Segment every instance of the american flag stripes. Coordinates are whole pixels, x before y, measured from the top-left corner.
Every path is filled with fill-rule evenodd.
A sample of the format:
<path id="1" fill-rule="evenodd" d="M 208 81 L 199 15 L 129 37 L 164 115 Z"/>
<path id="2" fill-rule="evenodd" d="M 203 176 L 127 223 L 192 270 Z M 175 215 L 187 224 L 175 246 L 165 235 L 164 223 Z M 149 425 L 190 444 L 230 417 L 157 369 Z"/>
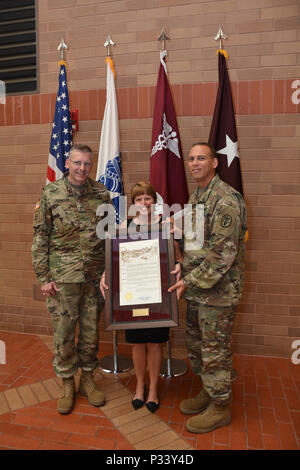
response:
<path id="1" fill-rule="evenodd" d="M 47 174 L 46 184 L 51 183 L 61 178 L 66 171 L 65 162 L 69 155 L 70 149 L 72 145 L 72 125 L 70 115 L 68 90 L 67 85 L 66 64 L 63 60 L 59 62 L 60 67 L 59 76 L 59 85 L 56 100 L 55 112 L 52 127 L 49 152 Z"/>

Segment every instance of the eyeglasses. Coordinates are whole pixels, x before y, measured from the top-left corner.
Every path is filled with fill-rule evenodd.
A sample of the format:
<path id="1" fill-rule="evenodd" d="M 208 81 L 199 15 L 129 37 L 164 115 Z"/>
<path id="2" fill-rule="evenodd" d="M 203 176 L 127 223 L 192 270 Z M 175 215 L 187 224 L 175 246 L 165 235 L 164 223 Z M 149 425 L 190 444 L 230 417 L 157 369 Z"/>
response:
<path id="1" fill-rule="evenodd" d="M 76 167 L 81 167 L 83 164 L 84 168 L 89 168 L 93 165 L 91 164 L 93 163 L 89 162 L 74 161 L 70 159 L 68 160 L 73 163 Z"/>

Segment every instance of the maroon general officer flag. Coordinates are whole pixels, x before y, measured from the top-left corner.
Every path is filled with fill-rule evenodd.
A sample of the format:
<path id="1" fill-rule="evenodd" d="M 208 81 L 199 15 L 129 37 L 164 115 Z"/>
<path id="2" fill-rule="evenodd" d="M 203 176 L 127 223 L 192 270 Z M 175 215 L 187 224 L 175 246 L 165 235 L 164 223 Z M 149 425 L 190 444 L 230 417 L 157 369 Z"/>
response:
<path id="1" fill-rule="evenodd" d="M 218 51 L 219 85 L 209 138 L 209 144 L 214 147 L 217 152 L 219 161 L 218 172 L 221 179 L 236 189 L 243 195 L 243 189 L 240 165 L 235 119 L 231 90 L 229 78 L 226 63 L 226 59 L 222 51 Z"/>
<path id="2" fill-rule="evenodd" d="M 166 50 L 161 53 L 161 61 L 159 69 L 154 108 L 154 112 L 152 134 L 152 147 L 150 161 L 150 181 L 162 199 L 162 202 L 170 206 L 175 203 L 180 204 L 182 208 L 188 201 L 188 191 L 186 182 L 183 158 L 178 127 L 170 88 L 168 80 L 165 60 Z"/>

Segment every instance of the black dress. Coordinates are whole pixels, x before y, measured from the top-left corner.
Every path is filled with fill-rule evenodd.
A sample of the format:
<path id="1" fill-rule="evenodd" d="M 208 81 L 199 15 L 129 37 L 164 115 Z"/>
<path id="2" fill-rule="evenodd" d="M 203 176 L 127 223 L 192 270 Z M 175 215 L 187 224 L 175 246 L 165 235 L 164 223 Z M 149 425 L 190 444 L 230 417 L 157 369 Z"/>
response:
<path id="1" fill-rule="evenodd" d="M 169 327 L 156 327 L 158 328 L 140 329 L 135 329 L 125 330 L 125 338 L 128 343 L 163 343 L 169 340 Z M 127 225 L 133 221 L 130 218 L 127 222 Z"/>

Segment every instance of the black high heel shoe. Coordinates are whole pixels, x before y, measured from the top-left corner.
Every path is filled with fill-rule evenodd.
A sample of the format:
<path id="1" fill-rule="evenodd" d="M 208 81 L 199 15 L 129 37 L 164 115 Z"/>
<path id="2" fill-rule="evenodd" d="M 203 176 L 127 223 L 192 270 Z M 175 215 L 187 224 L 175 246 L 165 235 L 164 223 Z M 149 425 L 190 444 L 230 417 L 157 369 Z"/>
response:
<path id="1" fill-rule="evenodd" d="M 145 402 L 146 386 L 144 388 L 144 395 L 143 400 L 139 399 L 132 399 L 132 405 L 135 410 L 137 410 L 141 408 L 144 404 Z"/>
<path id="2" fill-rule="evenodd" d="M 152 413 L 153 413 L 158 410 L 160 406 L 159 403 L 159 397 L 157 394 L 158 399 L 158 403 L 151 401 L 147 402 L 146 405 L 147 409 Z"/>

